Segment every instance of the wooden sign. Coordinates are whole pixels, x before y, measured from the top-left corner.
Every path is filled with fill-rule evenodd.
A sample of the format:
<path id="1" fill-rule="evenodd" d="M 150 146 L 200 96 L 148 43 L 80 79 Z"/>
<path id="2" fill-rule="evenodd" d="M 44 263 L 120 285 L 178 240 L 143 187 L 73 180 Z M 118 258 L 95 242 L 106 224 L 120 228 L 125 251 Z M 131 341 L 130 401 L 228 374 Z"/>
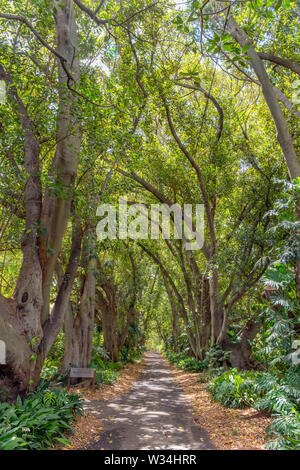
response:
<path id="1" fill-rule="evenodd" d="M 95 369 L 85 368 L 71 368 L 70 371 L 70 377 L 85 378 L 93 378 L 95 373 Z"/>
<path id="2" fill-rule="evenodd" d="M 92 379 L 92 383 L 93 391 L 95 388 L 95 369 L 91 368 L 71 368 L 68 375 L 68 389 L 70 388 L 71 380 L 71 378 L 90 378 Z"/>

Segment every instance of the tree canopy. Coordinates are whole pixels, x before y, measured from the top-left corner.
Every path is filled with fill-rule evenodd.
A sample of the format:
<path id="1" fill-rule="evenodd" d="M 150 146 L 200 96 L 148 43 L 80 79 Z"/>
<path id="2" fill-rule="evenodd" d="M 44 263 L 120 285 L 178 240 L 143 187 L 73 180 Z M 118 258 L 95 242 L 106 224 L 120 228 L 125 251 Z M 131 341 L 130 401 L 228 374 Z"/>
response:
<path id="1" fill-rule="evenodd" d="M 288 0 L 203 1 L 155 0 L 32 0 L 25 2 L 2 0 L 0 15 L 0 77 L 3 94 L 0 109 L 0 336 L 6 347 L 6 363 L 0 366 L 0 388 L 11 401 L 37 387 L 45 360 L 63 337 L 63 354 L 58 368 L 66 372 L 72 363 L 85 368 L 91 364 L 96 331 L 101 334 L 101 346 L 115 363 L 146 345 L 184 353 L 200 361 L 210 361 L 214 350 L 222 362 L 239 369 L 267 368 L 277 358 L 282 368 L 299 333 L 300 266 L 299 249 L 300 130 L 299 126 L 300 54 L 299 2 Z M 171 215 L 171 237 L 166 239 L 161 220 L 157 219 L 158 239 L 97 237 L 100 204 L 116 206 L 116 221 L 120 223 L 119 198 L 126 198 L 128 207 L 139 204 L 140 211 L 149 214 L 150 208 L 161 203 L 172 212 L 174 205 L 203 205 L 205 238 L 200 249 L 186 250 L 187 239 L 175 238 L 175 214 Z M 196 214 L 190 214 L 191 227 L 196 227 Z"/>

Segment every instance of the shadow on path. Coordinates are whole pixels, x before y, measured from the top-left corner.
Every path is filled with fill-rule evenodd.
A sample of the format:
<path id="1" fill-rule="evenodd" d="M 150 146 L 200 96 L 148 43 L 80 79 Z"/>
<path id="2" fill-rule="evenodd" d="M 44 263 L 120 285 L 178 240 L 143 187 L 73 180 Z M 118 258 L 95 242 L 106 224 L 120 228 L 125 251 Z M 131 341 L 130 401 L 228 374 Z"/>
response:
<path id="1" fill-rule="evenodd" d="M 98 401 L 88 401 L 83 408 L 91 413 L 97 414 L 103 421 L 103 430 L 100 435 L 88 448 L 92 449 L 119 450 L 150 450 L 163 449 L 202 450 L 215 449 L 205 430 L 194 423 L 188 400 L 180 386 L 175 381 L 170 370 L 158 352 L 150 352 L 146 360 L 147 365 L 144 371 L 129 393 L 108 402 Z"/>

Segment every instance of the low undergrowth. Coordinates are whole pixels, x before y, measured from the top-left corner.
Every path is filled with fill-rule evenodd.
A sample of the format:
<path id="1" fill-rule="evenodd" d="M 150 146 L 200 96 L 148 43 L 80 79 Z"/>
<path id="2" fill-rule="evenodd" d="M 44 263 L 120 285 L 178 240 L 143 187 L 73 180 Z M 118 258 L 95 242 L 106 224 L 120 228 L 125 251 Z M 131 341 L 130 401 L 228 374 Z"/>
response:
<path id="1" fill-rule="evenodd" d="M 130 350 L 124 347 L 120 349 L 120 359 L 117 363 L 111 361 L 108 354 L 102 346 L 94 345 L 92 353 L 92 358 L 90 366 L 91 368 L 95 368 L 96 372 L 96 380 L 97 384 L 104 384 L 113 385 L 120 376 L 120 371 L 126 363 L 135 362 L 141 360 L 141 356 L 145 352 L 145 348 L 133 348 Z M 64 386 L 67 384 L 68 376 L 68 370 L 64 373 L 59 373 L 60 366 L 60 362 L 49 355 L 44 364 L 41 375 L 41 378 L 45 380 L 50 380 Z M 72 364 L 72 367 L 78 367 L 78 364 Z M 59 357 L 60 361 L 61 357 Z"/>
<path id="2" fill-rule="evenodd" d="M 189 356 L 183 351 L 179 352 L 175 352 L 171 350 L 166 350 L 165 354 L 167 359 L 171 364 L 175 364 L 180 369 L 192 372 L 200 372 L 207 373 L 209 370 L 209 374 L 217 375 L 223 370 L 222 365 L 226 359 L 229 354 L 217 346 L 213 346 L 207 351 L 203 360 L 196 359 L 195 357 Z"/>
<path id="3" fill-rule="evenodd" d="M 144 348 L 138 349 L 134 349 L 129 351 L 125 348 L 121 348 L 120 353 L 120 359 L 118 362 L 114 362 L 110 361 L 107 353 L 102 347 L 98 346 L 93 348 L 93 352 L 91 366 L 96 369 L 96 382 L 99 384 L 103 383 L 104 384 L 113 385 L 116 381 L 120 375 L 120 371 L 127 363 L 139 361 L 141 357 L 145 350 Z"/>
<path id="4" fill-rule="evenodd" d="M 225 371 L 220 365 L 220 354 L 210 351 L 203 361 L 187 356 L 182 352 L 178 353 L 167 351 L 166 357 L 170 363 L 175 364 L 179 369 L 199 373 L 198 382 L 206 383 L 213 399 L 228 408 L 241 409 L 252 408 L 270 414 L 273 420 L 266 430 L 269 440 L 266 445 L 267 448 L 277 450 L 300 450 L 300 365 L 291 366 L 283 372 L 275 371 L 270 372 L 250 371 L 239 371 L 233 368 Z"/>
<path id="5" fill-rule="evenodd" d="M 300 366 L 293 366 L 281 377 L 275 373 L 247 371 L 239 372 L 235 369 L 230 369 L 214 379 L 210 383 L 208 387 L 214 400 L 229 408 L 243 408 L 252 407 L 260 411 L 269 412 L 274 419 L 271 424 L 267 429 L 267 436 L 271 438 L 266 447 L 270 449 L 283 450 L 300 449 Z"/>
<path id="6" fill-rule="evenodd" d="M 167 351 L 166 353 L 166 357 L 168 361 L 172 364 L 176 364 L 178 368 L 192 372 L 199 372 L 204 370 L 205 366 L 204 362 L 193 357 L 189 357 L 184 354 L 186 353 L 180 352 L 175 352 Z"/>
<path id="7" fill-rule="evenodd" d="M 82 415 L 82 401 L 79 395 L 75 394 L 69 394 L 60 388 L 54 388 L 50 387 L 48 382 L 42 381 L 38 389 L 35 393 L 30 393 L 26 399 L 22 400 L 18 397 L 16 404 L 0 403 L 0 450 L 40 450 L 48 448 L 59 442 L 68 445 L 68 441 L 64 436 L 65 432 L 73 429 L 70 424 L 74 419 L 75 415 Z"/>

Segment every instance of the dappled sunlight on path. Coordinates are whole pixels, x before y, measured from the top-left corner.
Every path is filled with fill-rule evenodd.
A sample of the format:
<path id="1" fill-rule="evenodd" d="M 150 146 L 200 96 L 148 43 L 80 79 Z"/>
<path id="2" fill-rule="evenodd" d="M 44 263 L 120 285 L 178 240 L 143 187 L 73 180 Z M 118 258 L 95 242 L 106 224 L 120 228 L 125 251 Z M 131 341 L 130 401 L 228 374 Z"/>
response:
<path id="1" fill-rule="evenodd" d="M 147 366 L 143 373 L 137 381 L 131 391 L 127 394 L 107 402 L 92 400 L 86 402 L 85 409 L 101 418 L 103 422 L 103 430 L 89 447 L 90 449 L 121 450 L 180 449 L 185 450 L 200 449 L 214 449 L 213 445 L 205 431 L 194 423 L 188 401 L 181 388 L 175 381 L 169 368 L 158 353 L 152 352 L 147 356 Z"/>

